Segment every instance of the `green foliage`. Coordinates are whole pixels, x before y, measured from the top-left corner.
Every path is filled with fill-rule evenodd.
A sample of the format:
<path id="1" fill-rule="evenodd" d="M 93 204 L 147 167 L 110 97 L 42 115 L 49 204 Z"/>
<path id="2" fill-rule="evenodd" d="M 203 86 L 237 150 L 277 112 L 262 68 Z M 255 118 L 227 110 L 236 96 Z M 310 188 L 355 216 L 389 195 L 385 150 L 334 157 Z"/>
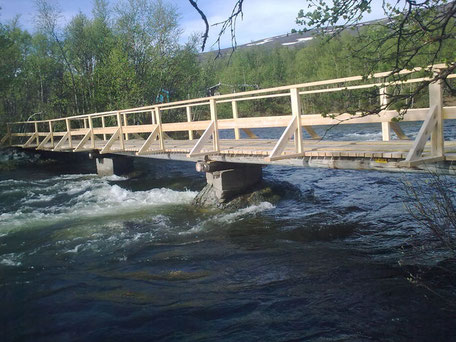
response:
<path id="1" fill-rule="evenodd" d="M 390 36 L 391 28 L 383 25 L 370 25 L 359 29 L 348 29 L 335 36 L 322 34 L 317 35 L 303 47 L 286 47 L 278 46 L 274 48 L 254 47 L 247 49 L 239 49 L 229 56 L 219 59 L 214 63 L 208 58 L 202 67 L 212 70 L 212 84 L 218 83 L 235 85 L 242 84 L 255 84 L 262 88 L 301 83 L 359 75 L 367 76 L 375 72 L 395 70 L 398 66 L 397 61 L 392 54 L 389 59 L 384 56 L 397 47 L 397 40 Z M 321 94 L 314 94 L 303 96 L 303 109 L 305 113 L 320 113 L 325 115 L 336 112 L 344 112 L 353 113 L 359 111 L 369 114 L 379 110 L 379 88 L 373 88 L 369 90 L 345 91 Z M 455 62 L 456 39 L 448 39 L 443 42 L 438 41 L 428 45 L 425 49 L 421 49 L 407 62 L 409 66 L 425 66 L 438 62 Z M 405 86 L 388 87 L 388 94 L 396 99 L 390 108 L 398 110 L 415 106 L 428 106 L 427 86 L 419 92 L 419 83 Z M 290 109 L 288 101 L 284 99 L 270 99 L 246 103 L 240 103 L 239 110 L 241 116 L 266 114 L 287 115 Z M 408 49 L 412 43 L 404 42 L 405 46 L 400 48 Z M 452 92 L 451 88 L 447 87 L 446 92 L 449 96 Z M 401 77 L 393 76 L 389 80 L 396 80 Z M 418 47 L 419 42 L 414 39 L 413 44 Z M 376 44 L 381 41 L 381 45 Z"/>
<path id="2" fill-rule="evenodd" d="M 119 0 L 115 16 L 111 16 L 106 0 L 95 0 L 91 18 L 79 12 L 64 28 L 58 28 L 60 13 L 58 8 L 46 0 L 36 0 L 38 12 L 36 33 L 32 34 L 19 28 L 16 22 L 0 25 L 0 52 L 2 56 L 0 63 L 0 131 L 7 121 L 25 120 L 34 113 L 41 112 L 36 118 L 49 118 L 117 109 L 152 104 L 161 89 L 169 90 L 172 101 L 200 95 L 199 91 L 205 87 L 196 49 L 197 40 L 182 46 L 178 44 L 180 33 L 178 22 L 179 16 L 174 7 L 162 1 L 130 0 Z"/>

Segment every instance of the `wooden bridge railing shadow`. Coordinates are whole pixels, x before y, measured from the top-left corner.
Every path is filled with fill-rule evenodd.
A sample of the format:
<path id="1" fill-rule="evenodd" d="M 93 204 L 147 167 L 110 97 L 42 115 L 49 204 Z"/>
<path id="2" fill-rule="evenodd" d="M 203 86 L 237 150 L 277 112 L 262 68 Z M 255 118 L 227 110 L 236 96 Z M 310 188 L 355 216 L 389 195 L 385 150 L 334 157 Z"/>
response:
<path id="1" fill-rule="evenodd" d="M 186 153 L 189 158 L 217 154 L 259 155 L 267 161 L 301 157 L 312 155 L 308 148 L 310 140 L 304 140 L 303 131 L 307 132 L 313 140 L 321 139 L 312 126 L 381 123 L 382 139 L 377 145 L 378 156 L 399 159 L 404 166 L 412 166 L 427 162 L 434 162 L 454 157 L 445 154 L 445 144 L 443 132 L 443 120 L 456 119 L 456 107 L 444 107 L 442 83 L 440 81 L 429 85 L 429 107 L 408 109 L 401 121 L 424 121 L 414 141 L 410 141 L 394 118 L 400 114 L 395 110 L 383 110 L 377 115 L 371 115 L 340 113 L 324 117 L 319 114 L 304 114 L 302 106 L 302 96 L 317 94 L 375 88 L 379 89 L 380 105 L 387 109 L 388 102 L 387 89 L 398 84 L 410 84 L 430 80 L 430 77 L 415 77 L 422 69 L 418 68 L 413 70 L 405 70 L 400 73 L 405 78 L 400 81 L 385 81 L 391 72 L 376 73 L 366 80 L 361 76 L 357 76 L 292 85 L 153 105 L 136 108 L 59 118 L 57 119 L 7 123 L 7 133 L 1 141 L 2 144 L 55 151 L 72 151 L 76 152 L 98 150 L 101 154 L 121 152 L 133 152 L 137 155 L 147 155 L 162 153 Z M 290 98 L 290 114 L 277 116 L 239 117 L 238 104 L 244 101 L 252 101 L 275 98 Z M 263 150 L 253 152 L 247 139 L 241 139 L 241 130 L 245 131 L 250 138 L 256 137 L 250 129 L 284 127 L 283 135 L 263 146 Z M 392 130 L 403 143 L 401 146 L 407 146 L 407 153 L 391 151 L 387 149 L 382 152 L 382 143 L 392 142 L 391 135 Z M 185 108 L 186 120 L 182 122 L 163 122 L 167 111 Z M 169 143 L 168 134 L 174 132 L 185 132 L 185 145 L 168 147 Z M 229 141 L 239 142 L 234 147 L 226 148 L 221 145 L 227 140 L 220 138 L 220 130 L 234 130 L 234 138 Z M 231 104 L 232 117 L 228 119 L 218 119 L 218 105 L 225 103 Z M 191 112 L 197 107 L 209 108 L 210 118 L 205 120 L 195 120 Z M 367 157 L 376 157 L 376 152 L 363 151 L 359 153 L 347 152 L 346 156 Z M 344 150 L 340 147 L 339 152 L 327 150 L 324 155 L 343 156 Z M 134 115 L 142 116 L 142 123 L 134 120 Z M 431 141 L 428 151 L 424 154 L 429 137 Z M 295 146 L 290 150 L 289 144 L 292 139 Z M 445 68 L 445 65 L 434 65 L 433 68 Z M 456 74 L 451 74 L 448 78 L 456 78 Z M 201 134 L 196 140 L 196 132 Z"/>

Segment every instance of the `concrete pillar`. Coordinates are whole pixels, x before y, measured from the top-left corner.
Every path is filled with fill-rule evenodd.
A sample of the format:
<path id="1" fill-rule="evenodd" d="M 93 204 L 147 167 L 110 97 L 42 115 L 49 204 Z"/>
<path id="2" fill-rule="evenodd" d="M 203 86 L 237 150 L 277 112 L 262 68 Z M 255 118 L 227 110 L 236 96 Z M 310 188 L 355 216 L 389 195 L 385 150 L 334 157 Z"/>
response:
<path id="1" fill-rule="evenodd" d="M 133 171 L 133 158 L 126 157 L 122 156 L 111 156 L 107 158 L 105 157 L 97 157 L 96 162 L 97 174 L 100 176 L 123 175 L 127 174 Z"/>
<path id="2" fill-rule="evenodd" d="M 215 195 L 220 202 L 226 202 L 233 198 L 250 190 L 252 187 L 261 182 L 262 178 L 262 166 L 253 164 L 237 164 L 233 169 L 233 164 L 228 164 L 228 169 L 214 171 L 212 172 L 206 172 L 206 179 L 208 184 L 212 186 Z"/>

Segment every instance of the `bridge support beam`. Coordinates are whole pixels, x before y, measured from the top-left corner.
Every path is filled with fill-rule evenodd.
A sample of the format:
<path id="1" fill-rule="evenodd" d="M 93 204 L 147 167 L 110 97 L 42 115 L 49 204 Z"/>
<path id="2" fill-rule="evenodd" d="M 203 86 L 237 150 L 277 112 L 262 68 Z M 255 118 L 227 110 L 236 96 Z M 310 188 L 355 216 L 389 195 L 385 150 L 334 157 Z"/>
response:
<path id="1" fill-rule="evenodd" d="M 124 175 L 129 173 L 133 171 L 133 158 L 126 157 L 122 156 L 102 157 L 96 156 L 96 162 L 97 174 L 102 177 L 106 176 L 119 175 Z"/>
<path id="2" fill-rule="evenodd" d="M 206 172 L 206 179 L 208 184 L 198 196 L 204 202 L 205 198 L 202 197 L 215 197 L 218 203 L 226 203 L 237 196 L 247 192 L 262 181 L 262 166 L 254 164 L 237 164 L 211 161 L 213 162 L 198 162 L 196 167 L 197 171 Z"/>

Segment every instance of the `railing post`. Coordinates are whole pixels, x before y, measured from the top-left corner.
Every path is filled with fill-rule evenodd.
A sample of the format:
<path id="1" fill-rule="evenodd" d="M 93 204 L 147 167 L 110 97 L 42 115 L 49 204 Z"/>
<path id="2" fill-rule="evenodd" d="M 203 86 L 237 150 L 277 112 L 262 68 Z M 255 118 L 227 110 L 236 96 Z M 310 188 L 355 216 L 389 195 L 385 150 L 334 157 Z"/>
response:
<path id="1" fill-rule="evenodd" d="M 429 85 L 429 104 L 431 109 L 433 105 L 436 106 L 437 121 L 431 135 L 431 155 L 437 157 L 444 156 L 444 146 L 443 123 L 443 115 L 442 111 L 443 105 L 443 97 L 442 80 L 437 81 Z"/>
<path id="2" fill-rule="evenodd" d="M 237 101 L 232 101 L 232 107 L 233 118 L 234 120 L 236 126 L 237 124 L 238 114 L 238 110 Z M 235 140 L 239 140 L 240 138 L 240 131 L 238 127 L 234 128 Z"/>
<path id="3" fill-rule="evenodd" d="M 88 120 L 84 118 L 83 121 L 83 125 L 86 130 L 87 127 L 87 121 L 85 120 Z"/>
<path id="4" fill-rule="evenodd" d="M 151 122 L 154 126 L 156 123 L 155 114 L 155 110 L 151 110 L 151 120 L 152 120 Z"/>
<path id="5" fill-rule="evenodd" d="M 105 120 L 105 116 L 102 116 L 101 118 L 102 124 L 102 128 L 105 128 L 106 126 Z M 107 139 L 107 137 L 105 133 L 103 135 L 103 140 L 106 141 Z"/>
<path id="6" fill-rule="evenodd" d="M 213 139 L 213 143 L 214 151 L 218 152 L 220 151 L 219 146 L 219 140 L 217 116 L 217 110 L 216 103 L 215 99 L 211 98 L 210 101 L 210 107 L 211 121 L 213 122 L 214 126 Z"/>
<path id="7" fill-rule="evenodd" d="M 128 127 L 128 122 L 127 120 L 126 113 L 123 113 L 123 120 L 125 128 L 127 125 Z M 129 140 L 129 134 L 127 133 L 125 133 L 125 140 Z"/>
<path id="8" fill-rule="evenodd" d="M 12 146 L 12 136 L 11 127 L 9 123 L 7 123 L 7 127 L 8 145 L 11 146 Z"/>
<path id="9" fill-rule="evenodd" d="M 117 117 L 117 121 L 119 129 L 119 138 L 121 150 L 125 150 L 125 145 L 123 133 L 122 127 L 122 123 L 121 116 L 120 112 L 117 112 L 116 117 Z"/>
<path id="10" fill-rule="evenodd" d="M 48 123 L 49 127 L 50 136 L 51 144 L 52 148 L 54 148 L 54 142 L 53 127 L 52 122 L 50 119 Z"/>
<path id="11" fill-rule="evenodd" d="M 389 122 L 382 122 L 382 140 L 385 141 L 390 141 L 391 139 L 391 123 Z M 380 88 L 380 104 L 381 108 L 386 108 L 387 104 L 388 106 L 389 100 L 387 94 L 387 87 L 384 87 Z"/>
<path id="12" fill-rule="evenodd" d="M 69 147 L 71 148 L 73 147 L 72 144 L 71 127 L 71 124 L 70 119 L 66 118 L 68 119 L 65 119 L 68 134 Z"/>
<path id="13" fill-rule="evenodd" d="M 187 121 L 190 122 L 192 122 L 192 117 L 191 108 L 192 107 L 188 106 L 186 108 Z M 189 136 L 189 140 L 193 140 L 193 131 L 191 130 L 188 131 Z"/>
<path id="14" fill-rule="evenodd" d="M 156 122 L 158 126 L 159 134 L 159 140 L 160 150 L 164 150 L 164 140 L 162 128 L 161 116 L 161 112 L 160 108 L 156 107 L 155 111 L 156 117 Z"/>
<path id="15" fill-rule="evenodd" d="M 38 132 L 39 134 L 38 128 L 38 124 L 39 123 L 35 122 L 34 125 L 36 136 L 36 143 L 38 147 L 39 143 L 39 137 Z"/>
<path id="16" fill-rule="evenodd" d="M 296 150 L 297 153 L 303 153 L 303 139 L 302 132 L 301 115 L 301 111 L 302 105 L 298 89 L 293 87 L 290 91 L 291 102 L 292 116 L 296 118 L 297 127 L 294 135 Z"/>
<path id="17" fill-rule="evenodd" d="M 92 148 L 95 148 L 95 138 L 93 128 L 93 120 L 91 116 L 88 116 L 88 121 L 89 125 L 90 133 L 91 144 Z"/>

